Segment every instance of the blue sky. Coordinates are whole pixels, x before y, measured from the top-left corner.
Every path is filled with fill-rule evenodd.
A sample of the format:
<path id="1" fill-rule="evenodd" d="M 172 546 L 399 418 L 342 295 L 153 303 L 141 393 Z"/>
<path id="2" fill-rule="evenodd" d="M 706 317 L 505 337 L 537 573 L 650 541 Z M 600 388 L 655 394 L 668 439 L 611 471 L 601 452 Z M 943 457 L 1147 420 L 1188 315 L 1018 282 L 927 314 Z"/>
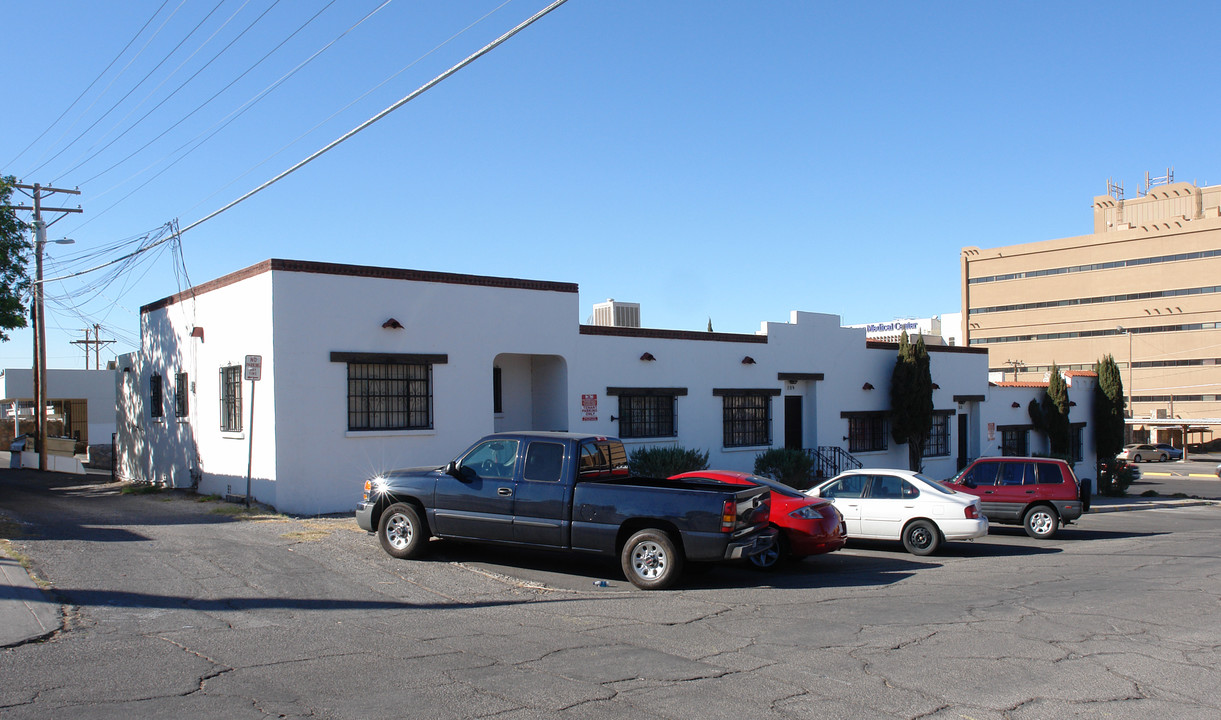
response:
<path id="1" fill-rule="evenodd" d="M 574 282 L 580 285 L 580 318 L 606 297 L 640 303 L 645 326 L 749 333 L 795 309 L 839 314 L 846 325 L 959 311 L 959 251 L 1089 233 L 1092 201 L 1113 177 L 1135 197 L 1145 173 L 1221 184 L 1221 148 L 1215 140 L 1218 103 L 1209 70 L 1221 8 L 1217 3 L 1033 2 L 661 2 L 572 0 L 502 46 L 290 177 L 181 236 L 188 279 L 196 284 L 274 257 Z M 72 237 L 75 246 L 48 246 L 49 270 L 82 269 L 122 254 L 116 244 L 174 220 L 185 227 L 265 181 L 401 98 L 547 4 L 542 0 L 392 1 L 193 151 L 182 155 L 234 111 L 383 2 L 371 0 L 128 0 L 113 2 L 0 1 L 9 109 L 0 121 L 0 172 L 28 182 L 80 188 L 83 212 L 54 224 L 48 238 Z M 136 346 L 139 306 L 176 292 L 185 282 L 165 251 L 97 288 L 92 276 L 48 284 L 49 367 L 83 367 L 82 328 L 101 322 L 105 361 Z M 18 330 L 0 348 L 0 367 L 30 366 L 30 335 Z"/>

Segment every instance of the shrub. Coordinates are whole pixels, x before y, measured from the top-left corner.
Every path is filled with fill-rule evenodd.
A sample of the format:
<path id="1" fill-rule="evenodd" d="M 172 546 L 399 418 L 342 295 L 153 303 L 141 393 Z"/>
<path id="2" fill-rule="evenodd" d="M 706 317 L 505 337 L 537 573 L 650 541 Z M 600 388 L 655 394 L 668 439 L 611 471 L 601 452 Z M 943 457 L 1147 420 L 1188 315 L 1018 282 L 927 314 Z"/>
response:
<path id="1" fill-rule="evenodd" d="M 629 472 L 637 476 L 663 478 L 686 472 L 706 470 L 709 466 L 709 452 L 677 446 L 664 446 L 660 447 L 639 448 L 632 451 L 629 457 Z"/>
<path id="2" fill-rule="evenodd" d="M 1128 488 L 1137 478 L 1138 471 L 1134 466 L 1122 460 L 1112 459 L 1099 462 L 1099 470 L 1098 489 L 1099 493 L 1106 496 L 1119 497 L 1126 496 Z"/>
<path id="3" fill-rule="evenodd" d="M 754 474 L 765 476 L 799 490 L 806 490 L 814 484 L 815 460 L 802 450 L 782 448 L 773 448 L 759 454 L 755 459 Z"/>

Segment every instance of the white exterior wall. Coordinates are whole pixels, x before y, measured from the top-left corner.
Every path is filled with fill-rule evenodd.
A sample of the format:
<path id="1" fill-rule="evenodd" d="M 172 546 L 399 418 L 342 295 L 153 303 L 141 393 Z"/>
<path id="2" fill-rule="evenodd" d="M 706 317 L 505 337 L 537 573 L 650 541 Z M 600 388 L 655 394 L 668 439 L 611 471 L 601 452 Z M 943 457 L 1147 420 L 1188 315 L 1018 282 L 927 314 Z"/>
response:
<path id="1" fill-rule="evenodd" d="M 443 464 L 485 433 L 522 429 L 578 431 L 618 436 L 618 399 L 607 395 L 607 387 L 687 388 L 676 400 L 677 438 L 626 442 L 631 447 L 667 443 L 709 451 L 712 467 L 748 471 L 764 447 L 723 448 L 722 399 L 713 389 L 771 390 L 772 448 L 785 445 L 785 395 L 802 395 L 803 447 L 848 446 L 848 412 L 879 412 L 889 409 L 889 382 L 896 358 L 895 346 L 867 343 L 864 329 L 841 328 L 838 316 L 794 311 L 787 323 L 764 323 L 755 336 L 636 330 L 582 332 L 575 286 L 497 287 L 485 277 L 446 282 L 329 273 L 323 271 L 273 270 L 232 277 L 185 299 L 144 312 L 144 350 L 120 382 L 127 429 L 120 465 L 143 478 L 186 487 L 197 473 L 200 493 L 244 493 L 250 434 L 250 382 L 243 381 L 243 433 L 221 434 L 219 369 L 255 353 L 263 356 L 263 377 L 256 389 L 252 496 L 289 513 L 312 514 L 350 511 L 358 501 L 364 480 L 383 469 Z M 1037 390 L 989 387 L 986 354 L 966 348 L 930 348 L 935 410 L 951 412 L 949 455 L 925 458 L 925 472 L 935 478 L 949 477 L 957 470 L 959 417 L 967 415 L 969 457 L 999 453 L 1000 436 L 986 437 L 988 424 L 1027 424 L 1025 406 Z M 419 431 L 349 432 L 347 421 L 347 363 L 332 360 L 332 353 L 446 356 L 432 366 L 433 429 Z M 173 375 L 184 368 L 192 382 L 189 423 L 173 418 Z M 856 454 L 865 467 L 907 467 L 906 447 L 889 440 L 887 451 Z M 146 404 L 149 375 L 157 370 L 166 377 L 165 419 L 152 423 Z M 1073 388 L 1074 422 L 1089 418 L 1092 393 Z M 503 411 L 493 412 L 493 367 L 501 368 Z M 583 395 L 597 396 L 596 412 L 587 414 L 582 404 Z M 195 327 L 203 327 L 204 339 L 190 337 Z M 403 328 L 382 327 L 393 317 Z M 811 378 L 780 380 L 780 373 Z M 1020 410 L 1009 407 L 1020 394 Z"/>
<path id="2" fill-rule="evenodd" d="M 154 421 L 149 408 L 143 406 L 139 420 L 150 461 L 145 464 L 143 480 L 188 488 L 198 479 L 198 491 L 206 494 L 245 493 L 251 424 L 250 381 L 242 382 L 242 433 L 220 433 L 220 367 L 232 365 L 242 366 L 246 355 L 263 355 L 263 377 L 256 391 L 254 425 L 255 438 L 251 475 L 254 498 L 276 505 L 275 394 L 270 389 L 275 380 L 275 362 L 272 343 L 272 297 L 270 272 L 142 313 L 142 351 L 139 366 L 140 394 L 147 405 L 149 378 L 153 372 L 162 372 L 165 391 L 163 417 Z M 176 372 L 187 372 L 190 390 L 187 419 L 174 415 L 174 383 Z M 196 327 L 203 329 L 203 339 L 190 336 Z"/>
<path id="3" fill-rule="evenodd" d="M 47 369 L 47 396 L 48 400 L 83 399 L 87 401 L 87 418 L 90 444 L 108 444 L 116 428 L 116 397 L 115 392 L 116 370 Z M 15 400 L 33 398 L 33 370 L 28 368 L 6 368 L 0 376 L 0 398 Z"/>
<path id="4" fill-rule="evenodd" d="M 532 367 L 553 365 L 548 371 L 562 375 L 574 353 L 579 301 L 574 293 L 276 271 L 274 328 L 277 459 L 277 507 L 295 513 L 324 513 L 354 508 L 367 478 L 376 472 L 400 467 L 443 464 L 479 437 L 497 430 L 493 409 L 493 366 L 500 355 L 509 416 L 501 429 L 567 429 L 562 412 L 566 381 L 554 392 L 534 393 L 528 388 Z M 434 429 L 422 431 L 347 432 L 347 364 L 330 360 L 332 352 L 448 355 L 447 363 L 433 365 Z M 401 330 L 381 327 L 391 317 L 404 326 Z"/>

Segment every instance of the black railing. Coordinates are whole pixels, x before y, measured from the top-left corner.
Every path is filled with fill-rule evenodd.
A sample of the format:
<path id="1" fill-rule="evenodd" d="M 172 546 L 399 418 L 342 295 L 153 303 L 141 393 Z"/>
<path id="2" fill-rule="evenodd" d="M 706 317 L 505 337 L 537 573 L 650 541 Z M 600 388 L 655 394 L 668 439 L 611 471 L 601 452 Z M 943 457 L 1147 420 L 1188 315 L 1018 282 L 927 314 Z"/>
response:
<path id="1" fill-rule="evenodd" d="M 815 448 L 807 448 L 806 452 L 815 462 L 815 478 L 829 478 L 850 469 L 858 469 L 863 467 L 862 463 L 842 448 L 837 446 L 822 446 Z"/>

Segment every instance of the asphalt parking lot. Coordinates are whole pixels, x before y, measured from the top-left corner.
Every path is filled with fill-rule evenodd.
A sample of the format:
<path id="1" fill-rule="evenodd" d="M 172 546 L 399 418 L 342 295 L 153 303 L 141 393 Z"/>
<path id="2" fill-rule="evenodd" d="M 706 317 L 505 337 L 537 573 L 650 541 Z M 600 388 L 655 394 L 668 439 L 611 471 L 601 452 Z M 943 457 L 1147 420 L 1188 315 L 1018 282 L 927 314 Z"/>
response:
<path id="1" fill-rule="evenodd" d="M 23 554 L 63 608 L 62 627 L 44 640 L 0 650 L 0 716 L 170 717 L 687 718 L 893 718 L 1217 717 L 1220 712 L 1221 505 L 1146 499 L 1089 515 L 1048 542 L 1035 541 L 1016 528 L 998 527 L 981 541 L 949 544 L 933 557 L 918 558 L 886 543 L 863 543 L 768 574 L 730 565 L 690 577 L 675 592 L 641 592 L 621 578 L 614 563 L 438 543 L 428 561 L 393 561 L 348 518 L 238 520 L 190 497 L 119 495 L 117 486 L 94 480 L 0 470 L 0 507 L 13 553 Z"/>

